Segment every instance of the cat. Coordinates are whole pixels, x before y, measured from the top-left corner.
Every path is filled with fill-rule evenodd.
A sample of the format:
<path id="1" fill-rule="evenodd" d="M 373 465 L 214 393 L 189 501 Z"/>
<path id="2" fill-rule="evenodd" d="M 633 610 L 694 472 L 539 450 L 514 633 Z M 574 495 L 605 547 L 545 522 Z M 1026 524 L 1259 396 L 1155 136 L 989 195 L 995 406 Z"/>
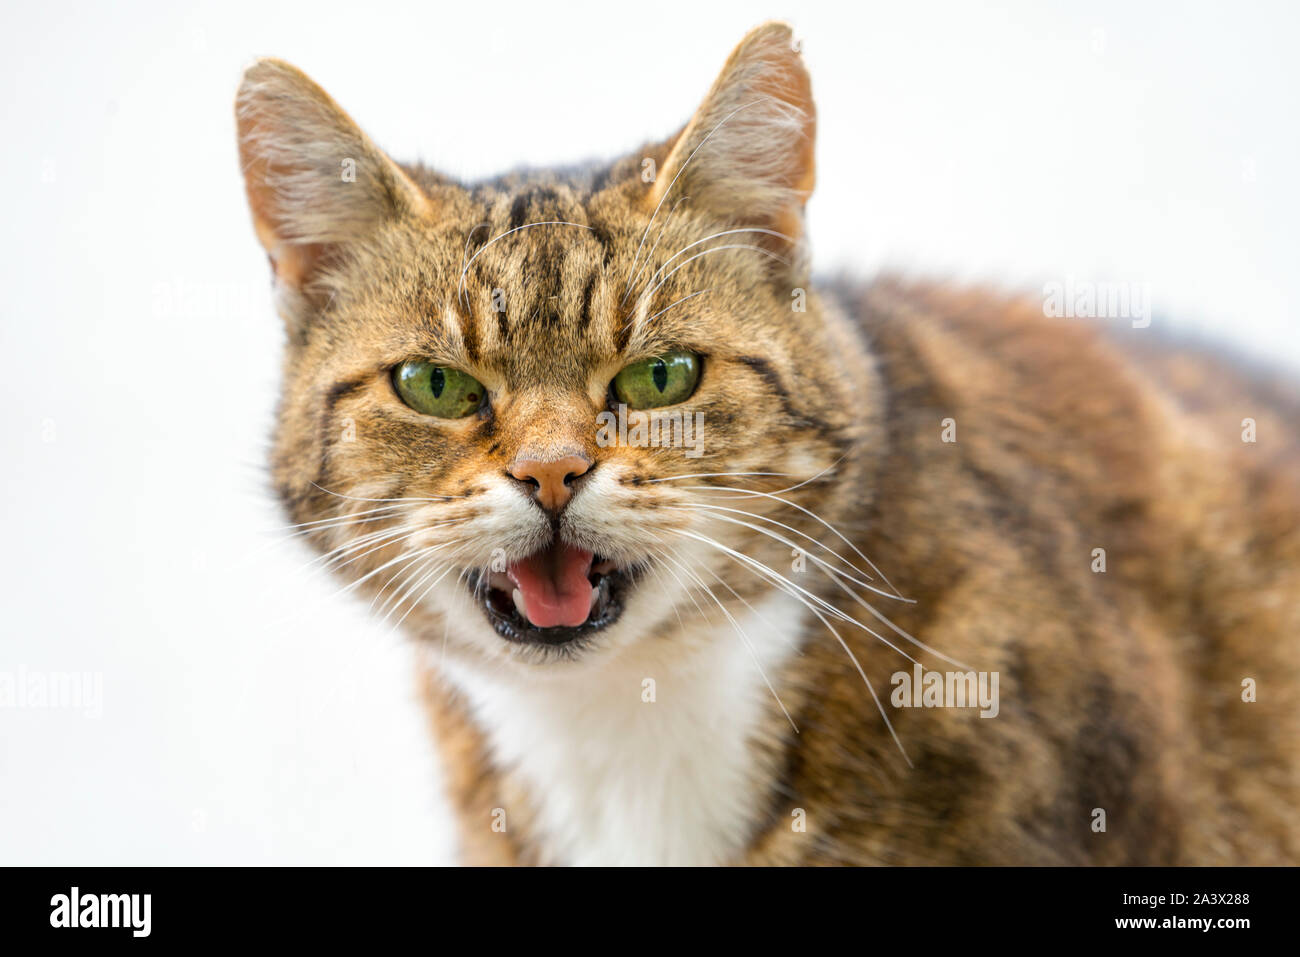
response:
<path id="1" fill-rule="evenodd" d="M 457 815 L 462 860 L 477 864 L 1295 864 L 1300 857 L 1300 450 L 1295 389 L 1196 349 L 1112 334 L 1101 322 L 1050 317 L 1033 297 L 889 278 L 812 282 L 803 208 L 813 188 L 816 115 L 809 78 L 788 25 L 768 22 L 744 37 L 693 117 L 677 134 L 602 167 L 513 174 L 471 185 L 389 159 L 318 86 L 291 65 L 268 58 L 247 69 L 236 99 L 239 152 L 255 230 L 268 255 L 287 340 L 271 464 L 275 489 L 295 527 L 337 574 L 417 643 L 423 691 Z"/>

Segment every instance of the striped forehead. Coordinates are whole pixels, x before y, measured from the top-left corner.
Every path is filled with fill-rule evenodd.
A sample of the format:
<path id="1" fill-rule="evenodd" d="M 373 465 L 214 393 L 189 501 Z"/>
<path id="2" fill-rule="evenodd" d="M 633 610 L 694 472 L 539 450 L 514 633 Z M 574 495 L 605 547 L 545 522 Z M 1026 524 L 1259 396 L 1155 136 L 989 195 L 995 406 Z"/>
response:
<path id="1" fill-rule="evenodd" d="M 471 361 L 492 364 L 510 373 L 536 368 L 538 353 L 544 353 L 551 362 L 551 375 L 582 374 L 591 362 L 617 354 L 620 348 L 612 280 L 607 268 L 612 254 L 601 231 L 590 223 L 582 205 L 567 187 L 540 186 L 491 198 L 486 219 L 473 228 L 467 243 L 462 289 L 455 302 L 465 353 Z"/>

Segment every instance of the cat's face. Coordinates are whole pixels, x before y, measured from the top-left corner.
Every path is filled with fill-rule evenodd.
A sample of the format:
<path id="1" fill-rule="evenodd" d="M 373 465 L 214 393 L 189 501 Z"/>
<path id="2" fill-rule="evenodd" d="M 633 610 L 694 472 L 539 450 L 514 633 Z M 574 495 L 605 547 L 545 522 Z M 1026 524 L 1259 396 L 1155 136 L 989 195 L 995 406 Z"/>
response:
<path id="1" fill-rule="evenodd" d="M 383 614 L 474 658 L 530 664 L 580 660 L 659 637 L 671 622 L 720 621 L 784 578 L 823 534 L 855 469 L 871 398 L 848 370 L 866 363 L 807 293 L 801 210 L 812 181 L 812 107 L 806 77 L 785 28 L 769 24 L 743 42 L 693 121 L 674 139 L 588 176 L 521 175 L 469 188 L 391 163 L 305 76 L 268 60 L 249 69 L 237 108 L 254 221 L 272 259 L 290 338 L 273 463 L 277 486 L 293 518 L 331 566 Z"/>

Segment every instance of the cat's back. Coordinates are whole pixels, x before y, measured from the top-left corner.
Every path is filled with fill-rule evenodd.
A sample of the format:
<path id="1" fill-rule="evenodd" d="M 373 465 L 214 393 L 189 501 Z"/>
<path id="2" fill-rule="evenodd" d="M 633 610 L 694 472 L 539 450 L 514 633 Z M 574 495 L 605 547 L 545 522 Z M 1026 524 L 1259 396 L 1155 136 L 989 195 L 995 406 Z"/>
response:
<path id="1" fill-rule="evenodd" d="M 986 290 L 883 281 L 867 286 L 839 285 L 837 294 L 850 308 L 880 367 L 889 404 L 885 415 L 895 441 L 915 454 L 955 458 L 1031 506 L 1046 493 L 1067 506 L 1072 521 L 1104 525 L 1144 523 L 1198 530 L 1214 546 L 1212 527 L 1224 523 L 1251 534 L 1252 547 L 1300 535 L 1300 390 L 1297 378 L 1199 342 L 1178 341 L 1154 331 L 1089 320 L 1047 318 L 1039 302 Z M 936 412 L 951 420 L 952 429 L 926 428 Z"/>
<path id="2" fill-rule="evenodd" d="M 915 604 L 887 607 L 895 623 L 970 666 L 1000 671 L 1002 710 L 996 720 L 972 722 L 937 712 L 894 712 L 899 735 L 912 745 L 915 768 L 862 793 L 879 818 L 895 803 L 900 821 L 938 821 L 915 829 L 893 825 L 891 836 L 913 847 L 901 860 L 1178 863 L 1294 861 L 1300 854 L 1300 471 L 1300 450 L 1290 425 L 1300 404 L 1284 382 L 1251 375 L 1213 357 L 1111 333 L 1098 323 L 1044 317 L 1041 304 L 991 293 L 886 281 L 867 286 L 832 285 L 831 293 L 866 336 L 884 382 L 887 443 L 859 540 Z M 819 650 L 828 695 L 859 711 L 862 735 L 878 734 L 879 714 L 838 676 L 844 663 Z M 848 786 L 831 770 L 819 784 L 829 791 Z M 1096 810 L 1107 811 L 1108 831 L 1095 831 Z M 861 859 L 878 854 L 863 840 Z M 840 775 L 861 774 L 843 761 Z"/>

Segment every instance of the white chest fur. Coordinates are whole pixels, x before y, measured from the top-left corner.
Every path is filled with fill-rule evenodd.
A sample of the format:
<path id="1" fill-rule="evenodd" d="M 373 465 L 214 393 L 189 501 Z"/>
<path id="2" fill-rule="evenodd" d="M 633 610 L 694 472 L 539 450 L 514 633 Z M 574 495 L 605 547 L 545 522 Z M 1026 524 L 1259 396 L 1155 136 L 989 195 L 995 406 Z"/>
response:
<path id="1" fill-rule="evenodd" d="M 517 677 L 489 677 L 461 667 L 449 669 L 451 678 L 466 695 L 499 766 L 512 769 L 527 784 L 546 863 L 581 865 L 703 865 L 729 862 L 744 846 L 765 794 L 750 742 L 764 709 L 775 704 L 758 665 L 770 676 L 798 649 L 804 608 L 790 597 L 776 593 L 736 620 L 748 639 L 748 648 L 730 623 L 717 623 L 713 634 L 688 657 L 671 638 L 642 643 L 602 668 L 558 680 L 529 682 Z"/>

